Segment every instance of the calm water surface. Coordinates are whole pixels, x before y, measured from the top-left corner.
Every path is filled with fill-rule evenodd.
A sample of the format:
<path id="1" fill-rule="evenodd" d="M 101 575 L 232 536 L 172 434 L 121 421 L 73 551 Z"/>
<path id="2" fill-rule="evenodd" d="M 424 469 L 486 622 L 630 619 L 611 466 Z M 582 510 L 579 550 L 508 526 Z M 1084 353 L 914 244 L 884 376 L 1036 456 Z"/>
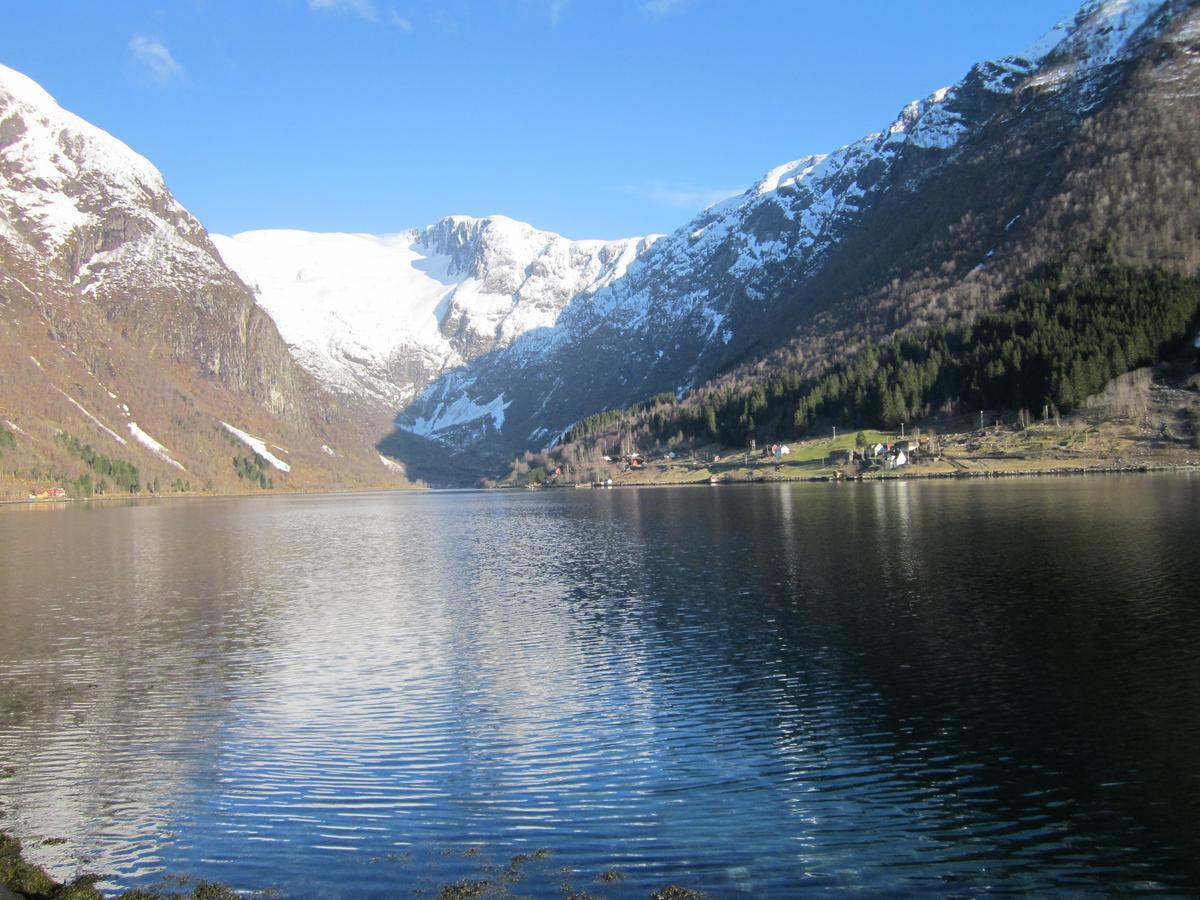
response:
<path id="1" fill-rule="evenodd" d="M 998 482 L 755 486 L 687 489 L 252 498 L 0 511 L 0 828 L 14 832 L 59 875 L 102 870 L 111 888 L 151 884 L 169 873 L 219 879 L 243 889 L 279 888 L 286 896 L 401 896 L 463 878 L 504 881 L 519 895 L 641 896 L 671 881 L 721 896 L 869 893 L 879 895 L 1198 893 L 1200 876 L 1200 478 L 1152 476 Z M 505 876 L 508 860 L 538 847 L 550 853 Z M 623 880 L 596 880 L 614 867 Z"/>

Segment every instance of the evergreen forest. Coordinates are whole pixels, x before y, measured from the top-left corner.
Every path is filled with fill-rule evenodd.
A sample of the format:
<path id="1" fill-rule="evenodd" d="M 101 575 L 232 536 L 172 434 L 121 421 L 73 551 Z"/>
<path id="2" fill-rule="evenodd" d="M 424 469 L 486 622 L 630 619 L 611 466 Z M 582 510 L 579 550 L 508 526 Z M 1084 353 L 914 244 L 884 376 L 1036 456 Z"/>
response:
<path id="1" fill-rule="evenodd" d="M 1084 263 L 1057 262 L 1043 266 L 1007 297 L 999 310 L 981 315 L 967 326 L 943 326 L 898 333 L 832 365 L 817 377 L 804 377 L 798 368 L 784 367 L 676 398 L 668 392 L 623 410 L 602 412 L 581 421 L 563 438 L 565 445 L 616 433 L 638 436 L 640 446 L 713 440 L 727 446 L 744 446 L 751 440 L 797 439 L 823 428 L 890 428 L 937 413 L 961 413 L 978 409 L 1020 411 L 1027 416 L 1071 412 L 1115 376 L 1156 362 L 1179 348 L 1200 322 L 1200 281 L 1154 268 L 1137 268 L 1117 263 L 1103 250 L 1093 250 Z"/>

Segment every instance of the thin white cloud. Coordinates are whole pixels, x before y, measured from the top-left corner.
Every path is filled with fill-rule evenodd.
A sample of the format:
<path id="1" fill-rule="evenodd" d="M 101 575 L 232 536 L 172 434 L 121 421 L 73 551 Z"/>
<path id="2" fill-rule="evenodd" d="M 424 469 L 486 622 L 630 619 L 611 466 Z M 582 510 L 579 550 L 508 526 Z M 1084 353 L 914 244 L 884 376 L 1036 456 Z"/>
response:
<path id="1" fill-rule="evenodd" d="M 309 9 L 315 11 L 326 11 L 338 13 L 347 13 L 356 15 L 365 20 L 371 22 L 379 21 L 379 12 L 372 0 L 308 0 Z"/>
<path id="2" fill-rule="evenodd" d="M 374 0 L 308 0 L 308 7 L 310 11 L 352 15 L 372 24 L 382 23 L 393 26 L 406 33 L 411 33 L 416 29 L 412 20 L 401 15 L 393 8 L 381 9 Z"/>
<path id="3" fill-rule="evenodd" d="M 689 4 L 690 0 L 643 0 L 639 5 L 640 10 L 643 14 L 652 18 L 660 18 L 681 11 Z"/>
<path id="4" fill-rule="evenodd" d="M 548 12 L 551 24 L 557 24 L 561 21 L 567 10 L 570 4 L 570 0 L 550 0 Z"/>
<path id="5" fill-rule="evenodd" d="M 681 183 L 657 181 L 651 181 L 623 186 L 622 193 L 632 194 L 657 205 L 696 211 L 706 208 L 713 204 L 737 195 L 743 192 L 743 188 L 717 188 Z"/>
<path id="6" fill-rule="evenodd" d="M 411 34 L 415 29 L 414 23 L 409 19 L 402 16 L 394 10 L 389 10 L 387 16 L 388 23 L 396 27 L 403 32 Z"/>
<path id="7" fill-rule="evenodd" d="M 144 67 L 155 80 L 164 84 L 176 78 L 182 77 L 184 73 L 183 67 L 175 60 L 166 46 L 159 40 L 136 33 L 129 41 L 129 48 L 138 64 Z"/>
<path id="8" fill-rule="evenodd" d="M 573 0 L 516 0 L 515 6 L 524 14 L 540 18 L 544 17 L 551 25 L 557 25 L 565 19 L 572 5 Z M 509 6 L 508 1 L 501 6 Z"/>

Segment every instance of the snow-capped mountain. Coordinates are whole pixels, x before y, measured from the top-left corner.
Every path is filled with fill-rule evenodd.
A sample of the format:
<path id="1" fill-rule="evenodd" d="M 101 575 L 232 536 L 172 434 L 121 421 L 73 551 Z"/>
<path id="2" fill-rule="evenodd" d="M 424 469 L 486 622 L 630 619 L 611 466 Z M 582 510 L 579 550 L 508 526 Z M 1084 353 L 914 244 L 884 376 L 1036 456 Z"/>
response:
<path id="1" fill-rule="evenodd" d="M 504 217 L 473 218 L 457 216 L 443 219 L 427 228 L 383 236 L 274 230 L 212 237 L 223 258 L 255 291 L 259 304 L 269 312 L 299 362 L 325 385 L 346 396 L 378 402 L 393 414 L 437 376 L 497 347 L 504 347 L 529 329 L 553 327 L 562 309 L 574 298 L 590 295 L 623 276 L 631 263 L 653 243 L 654 237 L 611 241 L 573 241 Z"/>
<path id="2" fill-rule="evenodd" d="M 1115 97 L 1132 62 L 1163 33 L 1185 34 L 1195 21 L 1193 1 L 1093 0 L 1026 52 L 974 66 L 962 81 L 907 105 L 886 128 L 828 154 L 808 156 L 775 168 L 742 195 L 713 206 L 638 257 L 624 276 L 569 303 L 553 326 L 531 330 L 505 349 L 492 352 L 436 381 L 397 420 L 397 429 L 457 447 L 494 448 L 497 461 L 525 449 L 546 446 L 578 419 L 602 409 L 620 407 L 662 391 L 682 392 L 732 365 L 760 355 L 800 331 L 828 338 L 848 319 L 876 316 L 899 328 L 912 319 L 910 282 L 926 276 L 988 294 L 987 270 L 1034 230 L 1047 200 L 1066 183 L 1069 148 L 1084 123 Z M 934 308 L 921 314 L 951 314 Z"/>
<path id="3" fill-rule="evenodd" d="M 59 432 L 71 433 L 113 458 L 134 459 L 147 471 L 161 469 L 163 480 L 179 478 L 230 485 L 229 444 L 223 422 L 235 422 L 289 446 L 295 482 L 395 480 L 372 446 L 374 437 L 347 417 L 296 363 L 268 315 L 258 307 L 246 286 L 223 262 L 200 223 L 172 196 L 157 168 L 121 141 L 63 108 L 39 85 L 16 71 L 0 65 L 0 411 L 31 471 L 62 471 L 62 462 L 47 468 Z"/>
<path id="4" fill-rule="evenodd" d="M 117 139 L 61 107 L 38 84 L 12 69 L 0 67 L 0 168 L 0 233 L 12 251 L 32 265 L 46 266 L 70 286 L 112 315 L 122 316 L 127 330 L 152 336 L 157 351 L 177 360 L 189 359 L 226 384 L 252 393 L 279 414 L 297 412 L 300 388 L 289 375 L 270 339 L 270 321 L 258 313 L 237 277 L 221 261 L 201 224 L 175 200 L 155 166 Z M 264 340 L 252 346 L 246 339 L 261 332 Z"/>

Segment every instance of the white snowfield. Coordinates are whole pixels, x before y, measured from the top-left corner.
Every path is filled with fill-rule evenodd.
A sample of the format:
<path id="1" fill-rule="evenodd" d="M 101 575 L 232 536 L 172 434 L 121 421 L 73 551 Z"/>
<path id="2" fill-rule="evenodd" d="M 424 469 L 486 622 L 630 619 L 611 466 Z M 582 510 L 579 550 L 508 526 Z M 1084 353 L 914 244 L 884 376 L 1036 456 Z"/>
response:
<path id="1" fill-rule="evenodd" d="M 501 216 L 482 218 L 448 217 L 427 228 L 388 235 L 317 233 L 289 230 L 263 230 L 212 238 L 225 262 L 255 291 L 259 303 L 271 316 L 299 362 L 326 385 L 342 393 L 379 399 L 398 408 L 436 375 L 496 346 L 504 346 L 531 329 L 553 326 L 561 310 L 572 298 L 616 280 L 653 240 L 574 241 Z"/>
<path id="2" fill-rule="evenodd" d="M 222 426 L 275 468 L 284 472 L 290 472 L 290 465 L 272 454 L 267 448 L 266 442 L 223 421 Z"/>

